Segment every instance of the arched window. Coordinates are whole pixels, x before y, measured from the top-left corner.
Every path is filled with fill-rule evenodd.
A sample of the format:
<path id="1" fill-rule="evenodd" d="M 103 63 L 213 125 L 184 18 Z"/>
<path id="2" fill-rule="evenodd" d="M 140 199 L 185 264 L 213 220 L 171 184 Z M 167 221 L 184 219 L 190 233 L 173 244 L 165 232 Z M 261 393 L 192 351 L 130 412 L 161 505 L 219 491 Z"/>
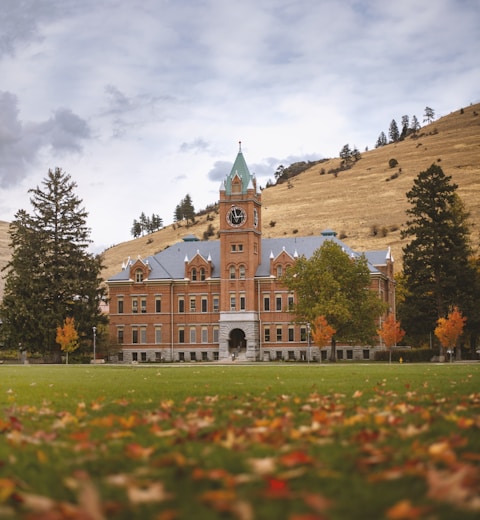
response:
<path id="1" fill-rule="evenodd" d="M 236 277 L 236 270 L 234 265 L 231 265 L 229 269 L 229 278 L 231 279 L 235 279 Z"/>
<path id="2" fill-rule="evenodd" d="M 191 279 L 192 281 L 196 281 L 197 279 L 197 272 L 196 268 L 192 268 L 191 273 Z"/>
<path id="3" fill-rule="evenodd" d="M 137 269 L 135 272 L 135 282 L 138 283 L 143 282 L 143 272 L 141 269 Z"/>
<path id="4" fill-rule="evenodd" d="M 201 267 L 203 268 L 200 268 L 200 280 L 203 281 L 207 278 L 206 277 L 205 268 Z"/>
<path id="5" fill-rule="evenodd" d="M 246 275 L 246 269 L 244 265 L 240 265 L 239 270 L 239 278 L 241 279 L 245 279 Z"/>
<path id="6" fill-rule="evenodd" d="M 277 265 L 277 270 L 276 268 L 277 273 L 276 274 L 277 278 L 278 278 L 282 277 L 283 273 L 283 266 L 281 265 Z"/>

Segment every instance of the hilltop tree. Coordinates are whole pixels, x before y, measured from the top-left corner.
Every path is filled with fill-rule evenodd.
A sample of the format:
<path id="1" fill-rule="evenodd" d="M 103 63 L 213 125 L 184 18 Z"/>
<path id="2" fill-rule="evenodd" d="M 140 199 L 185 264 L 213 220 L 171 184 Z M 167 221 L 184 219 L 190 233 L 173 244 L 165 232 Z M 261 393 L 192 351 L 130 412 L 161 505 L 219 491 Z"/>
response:
<path id="1" fill-rule="evenodd" d="M 12 256 L 6 267 L 6 278 L 4 298 L 0 310 L 3 322 L 2 335 L 5 344 L 12 348 L 19 348 L 32 352 L 39 352 L 59 360 L 60 352 L 56 339 L 56 328 L 68 317 L 75 318 L 79 335 L 84 340 L 91 337 L 92 327 L 107 320 L 100 312 L 99 304 L 105 295 L 105 289 L 101 287 L 100 273 L 103 266 L 100 256 L 93 255 L 88 252 L 90 230 L 86 225 L 87 212 L 81 207 L 82 202 L 74 193 L 76 185 L 66 173 L 58 168 L 49 171 L 42 188 L 38 187 L 29 191 L 32 195 L 30 201 L 33 208 L 32 214 L 19 209 L 9 228 Z"/>
<path id="2" fill-rule="evenodd" d="M 410 129 L 412 133 L 416 133 L 421 127 L 416 116 L 414 115 L 412 118 L 411 122 Z"/>
<path id="3" fill-rule="evenodd" d="M 335 331 L 331 339 L 331 351 L 330 360 L 336 361 L 336 340 L 354 341 L 366 344 L 373 342 L 376 332 L 375 320 L 385 311 L 385 306 L 374 292 L 370 290 L 370 275 L 368 265 L 364 256 L 352 258 L 343 251 L 340 245 L 328 239 L 321 247 L 314 252 L 311 258 L 300 257 L 291 268 L 287 269 L 283 282 L 288 289 L 296 293 L 297 300 L 293 308 L 297 322 L 307 322 L 313 325 L 318 316 L 323 316 Z"/>
<path id="4" fill-rule="evenodd" d="M 429 124 L 434 121 L 435 117 L 435 113 L 433 109 L 427 106 L 425 109 L 423 122 L 425 122 L 428 124 Z"/>
<path id="5" fill-rule="evenodd" d="M 397 124 L 394 118 L 391 122 L 389 129 L 389 133 L 390 141 L 392 142 L 396 142 L 399 140 L 400 136 Z"/>
<path id="6" fill-rule="evenodd" d="M 433 164 L 425 171 L 421 172 L 415 180 L 412 189 L 406 194 L 411 207 L 406 211 L 409 218 L 401 235 L 403 239 L 410 238 L 410 242 L 403 247 L 403 274 L 402 278 L 404 297 L 399 306 L 399 315 L 412 340 L 419 343 L 428 341 L 429 334 L 434 330 L 437 320 L 445 315 L 449 308 L 456 305 L 465 310 L 468 317 L 467 306 L 470 310 L 479 304 L 475 289 L 476 274 L 469 260 L 472 251 L 469 242 L 469 232 L 468 215 L 456 191 L 457 187 L 438 165 Z"/>
<path id="7" fill-rule="evenodd" d="M 387 145 L 387 138 L 384 132 L 382 131 L 379 136 L 376 143 L 375 148 L 378 148 Z"/>
<path id="8" fill-rule="evenodd" d="M 189 220 L 192 224 L 195 220 L 195 212 L 193 204 L 191 198 L 188 193 L 185 197 L 176 207 L 174 215 L 174 219 L 177 223 L 182 220 L 186 220 L 188 225 Z"/>

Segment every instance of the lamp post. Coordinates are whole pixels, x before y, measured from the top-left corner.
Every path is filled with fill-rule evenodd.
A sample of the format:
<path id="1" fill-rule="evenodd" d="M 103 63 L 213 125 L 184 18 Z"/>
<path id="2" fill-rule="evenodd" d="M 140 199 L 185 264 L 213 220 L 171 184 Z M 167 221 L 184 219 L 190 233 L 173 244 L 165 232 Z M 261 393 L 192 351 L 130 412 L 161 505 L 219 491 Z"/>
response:
<path id="1" fill-rule="evenodd" d="M 93 363 L 96 364 L 96 327 L 94 326 L 92 327 L 93 333 Z"/>

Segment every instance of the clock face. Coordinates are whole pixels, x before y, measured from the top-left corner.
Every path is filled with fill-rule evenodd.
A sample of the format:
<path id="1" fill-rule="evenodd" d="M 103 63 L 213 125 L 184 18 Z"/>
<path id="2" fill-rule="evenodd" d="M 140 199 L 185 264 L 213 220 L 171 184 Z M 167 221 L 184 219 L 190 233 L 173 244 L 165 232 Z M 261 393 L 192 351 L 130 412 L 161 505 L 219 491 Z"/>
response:
<path id="1" fill-rule="evenodd" d="M 243 225 L 246 220 L 246 214 L 243 208 L 237 206 L 233 206 L 227 214 L 227 221 L 231 226 L 236 227 Z"/>

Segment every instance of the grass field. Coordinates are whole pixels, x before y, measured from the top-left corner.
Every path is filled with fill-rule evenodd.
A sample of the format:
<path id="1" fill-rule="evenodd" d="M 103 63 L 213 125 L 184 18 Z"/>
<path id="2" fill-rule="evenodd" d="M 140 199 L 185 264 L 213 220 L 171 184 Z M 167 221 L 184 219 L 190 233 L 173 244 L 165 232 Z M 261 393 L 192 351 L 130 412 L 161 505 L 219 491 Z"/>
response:
<path id="1" fill-rule="evenodd" d="M 474 519 L 480 515 L 480 364 L 452 364 L 392 364 L 282 365 L 88 366 L 0 366 L 0 518 L 97 520 L 106 519 L 284 519 L 293 520 L 346 519 Z"/>

